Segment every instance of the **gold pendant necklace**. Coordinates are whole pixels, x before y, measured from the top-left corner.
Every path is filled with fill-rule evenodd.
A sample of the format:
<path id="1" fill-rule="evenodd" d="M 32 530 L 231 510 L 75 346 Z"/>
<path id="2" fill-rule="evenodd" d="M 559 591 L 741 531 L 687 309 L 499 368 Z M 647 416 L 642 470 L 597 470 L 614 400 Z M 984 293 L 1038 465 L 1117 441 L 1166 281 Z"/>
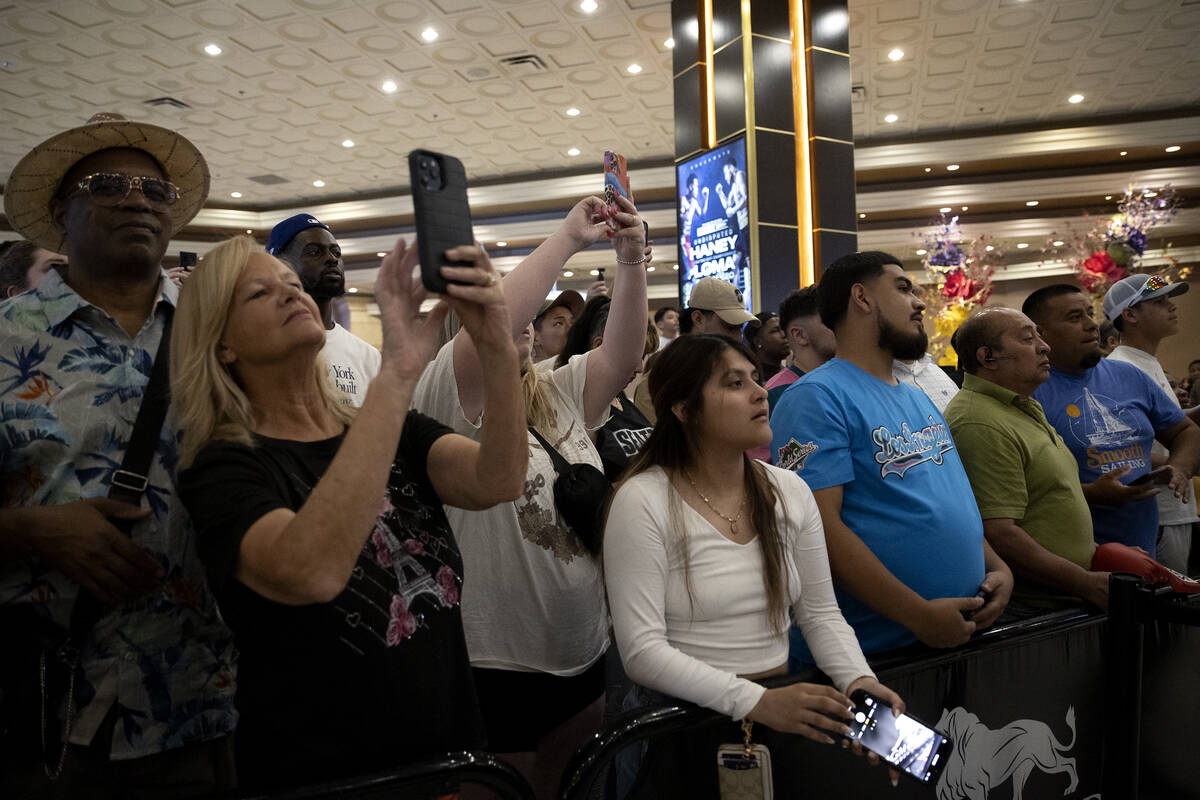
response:
<path id="1" fill-rule="evenodd" d="M 730 517 L 719 511 L 699 489 L 689 472 L 684 469 L 684 473 L 693 489 L 705 504 L 716 514 L 730 525 L 730 532 L 732 536 L 737 536 L 736 526 L 743 512 L 745 504 L 745 497 L 744 495 L 735 516 Z"/>

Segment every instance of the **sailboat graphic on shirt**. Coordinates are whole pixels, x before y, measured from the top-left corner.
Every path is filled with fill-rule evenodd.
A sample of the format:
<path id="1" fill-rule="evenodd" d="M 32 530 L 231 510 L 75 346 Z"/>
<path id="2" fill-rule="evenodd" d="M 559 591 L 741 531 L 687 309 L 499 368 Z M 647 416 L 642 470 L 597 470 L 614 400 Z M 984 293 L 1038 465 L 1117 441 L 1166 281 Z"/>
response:
<path id="1" fill-rule="evenodd" d="M 1125 443 L 1135 432 L 1133 428 L 1122 422 L 1100 402 L 1096 398 L 1086 387 L 1083 391 L 1083 413 L 1085 428 L 1084 438 L 1093 446 L 1114 446 Z"/>

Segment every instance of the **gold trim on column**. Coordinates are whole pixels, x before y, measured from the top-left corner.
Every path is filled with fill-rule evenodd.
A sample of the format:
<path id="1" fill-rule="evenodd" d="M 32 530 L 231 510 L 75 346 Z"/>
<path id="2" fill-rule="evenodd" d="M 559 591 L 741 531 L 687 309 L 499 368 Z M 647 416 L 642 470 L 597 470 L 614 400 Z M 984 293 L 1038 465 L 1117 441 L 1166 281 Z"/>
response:
<path id="1" fill-rule="evenodd" d="M 673 75 L 673 79 L 677 79 L 698 66 L 702 66 L 703 62 L 697 61 L 687 67 L 679 72 Z"/>
<path id="2" fill-rule="evenodd" d="M 717 142 L 717 146 L 718 146 L 744 133 L 747 129 L 743 128 L 728 134 L 723 137 Z"/>
<path id="3" fill-rule="evenodd" d="M 713 61 L 712 12 L 712 0 L 702 0 L 703 12 L 703 28 L 702 32 L 705 49 L 706 92 L 706 112 L 704 138 L 708 149 L 714 147 L 716 143 L 715 114 L 715 92 L 713 84 Z"/>
<path id="4" fill-rule="evenodd" d="M 789 0 L 789 19 L 791 31 L 792 85 L 795 131 L 796 187 L 798 245 L 798 287 L 810 286 L 816 281 L 815 270 L 816 249 L 813 228 L 813 217 L 812 171 L 809 149 L 808 67 L 807 63 L 805 19 L 807 0 Z"/>
<path id="5" fill-rule="evenodd" d="M 795 230 L 798 229 L 798 225 L 785 224 L 781 223 L 761 222 L 757 223 L 762 226 L 789 229 Z"/>
<path id="6" fill-rule="evenodd" d="M 813 45 L 806 48 L 808 50 L 813 50 L 838 55 L 850 58 L 850 54 L 846 52 L 838 51 L 831 49 Z"/>
<path id="7" fill-rule="evenodd" d="M 819 228 L 814 228 L 814 233 L 825 232 L 830 232 L 858 236 L 857 231 L 851 231 L 840 229 L 817 227 Z"/>
<path id="8" fill-rule="evenodd" d="M 811 136 L 809 140 L 818 141 L 824 141 L 847 145 L 853 147 L 854 142 L 850 141 L 827 137 L 819 136 Z"/>
<path id="9" fill-rule="evenodd" d="M 752 37 L 767 40 L 774 41 L 790 45 L 791 41 L 790 40 L 758 33 L 752 32 Z"/>
<path id="10" fill-rule="evenodd" d="M 794 136 L 796 132 L 771 128 L 761 126 L 756 126 L 756 130 L 790 136 Z"/>
<path id="11" fill-rule="evenodd" d="M 743 66 L 745 117 L 746 169 L 749 217 L 750 259 L 750 275 L 752 306 L 755 311 L 761 311 L 762 301 L 760 290 L 760 260 L 758 226 L 758 212 L 759 198 L 757 174 L 757 155 L 755 114 L 753 44 L 751 36 L 751 19 L 750 0 L 741 0 L 741 14 L 743 50 Z"/>

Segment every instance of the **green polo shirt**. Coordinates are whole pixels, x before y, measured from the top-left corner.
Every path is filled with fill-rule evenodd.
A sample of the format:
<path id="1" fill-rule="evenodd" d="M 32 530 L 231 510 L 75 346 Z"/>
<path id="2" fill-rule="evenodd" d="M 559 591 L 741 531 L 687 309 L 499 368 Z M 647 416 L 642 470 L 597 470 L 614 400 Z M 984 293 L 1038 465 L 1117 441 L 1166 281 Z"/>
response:
<path id="1" fill-rule="evenodd" d="M 1095 548 L 1091 516 L 1079 482 L 1077 461 L 1047 419 L 1040 404 L 975 375 L 966 375 L 962 388 L 946 408 L 945 415 L 984 520 L 1011 518 L 1044 548 L 1090 571 Z M 1044 590 L 1022 585 L 1018 578 L 1017 596 L 1028 601 L 1047 597 Z"/>

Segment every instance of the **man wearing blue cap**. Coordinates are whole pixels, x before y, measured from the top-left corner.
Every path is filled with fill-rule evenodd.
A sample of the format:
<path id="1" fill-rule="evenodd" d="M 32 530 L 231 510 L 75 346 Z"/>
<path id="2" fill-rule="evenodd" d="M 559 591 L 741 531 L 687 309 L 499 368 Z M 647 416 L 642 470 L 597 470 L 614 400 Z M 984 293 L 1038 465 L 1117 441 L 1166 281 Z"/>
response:
<path id="1" fill-rule="evenodd" d="M 326 329 L 326 343 L 322 352 L 328 367 L 330 380 L 344 395 L 343 403 L 357 407 L 361 405 L 366 393 L 367 385 L 379 371 L 381 359 L 378 350 L 337 323 L 333 317 L 333 300 L 345 294 L 344 266 L 340 246 L 328 227 L 310 214 L 301 213 L 282 221 L 273 228 L 267 242 L 267 252 L 278 257 L 295 270 L 305 290 L 316 302 Z"/>
<path id="2" fill-rule="evenodd" d="M 1176 406 L 1179 402 L 1157 358 L 1157 349 L 1162 340 L 1177 333 L 1179 328 L 1176 307 L 1170 299 L 1186 292 L 1190 288 L 1187 283 L 1168 283 L 1160 277 L 1146 274 L 1134 274 L 1114 283 L 1104 297 L 1103 310 L 1121 336 L 1121 344 L 1112 350 L 1108 358 L 1130 364 L 1145 372 Z M 1185 497 L 1181 498 L 1170 492 L 1160 492 L 1157 496 L 1159 531 L 1157 560 L 1176 571 L 1186 571 L 1191 543 L 1193 523 L 1199 521 L 1189 483 L 1185 487 Z M 1150 453 L 1154 466 L 1161 466 L 1167 462 L 1170 453 L 1156 441 Z M 1194 409 L 1187 414 L 1196 422 L 1200 409 Z"/>

